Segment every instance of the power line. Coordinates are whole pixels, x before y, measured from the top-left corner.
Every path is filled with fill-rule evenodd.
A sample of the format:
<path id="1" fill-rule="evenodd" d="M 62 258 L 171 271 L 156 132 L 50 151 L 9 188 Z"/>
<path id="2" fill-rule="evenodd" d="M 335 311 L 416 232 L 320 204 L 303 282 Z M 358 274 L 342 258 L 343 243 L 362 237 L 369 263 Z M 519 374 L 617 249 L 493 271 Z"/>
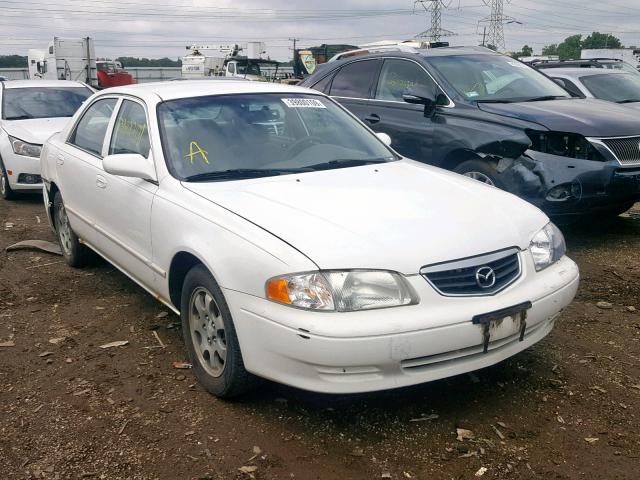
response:
<path id="1" fill-rule="evenodd" d="M 511 17 L 504 15 L 504 0 L 483 0 L 484 3 L 491 8 L 491 14 L 483 19 L 479 23 L 488 23 L 488 44 L 494 46 L 499 51 L 505 51 L 504 24 L 516 20 Z"/>

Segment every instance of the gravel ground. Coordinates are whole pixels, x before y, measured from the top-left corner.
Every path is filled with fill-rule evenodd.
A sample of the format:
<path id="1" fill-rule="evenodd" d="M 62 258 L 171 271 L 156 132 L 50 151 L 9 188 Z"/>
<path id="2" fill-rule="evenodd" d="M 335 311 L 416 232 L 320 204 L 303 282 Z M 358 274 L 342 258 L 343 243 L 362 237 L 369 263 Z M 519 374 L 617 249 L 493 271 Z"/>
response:
<path id="1" fill-rule="evenodd" d="M 53 240 L 39 196 L 9 203 L 0 201 L 0 479 L 46 478 L 51 479 L 373 479 L 377 478 L 442 480 L 479 478 L 548 479 L 639 479 L 640 471 L 640 325 L 640 299 L 640 204 L 629 214 L 607 222 L 599 221 L 564 228 L 570 256 L 579 263 L 583 280 L 577 297 L 548 338 L 527 351 L 489 369 L 411 388 L 373 394 L 335 397 L 308 393 L 266 382 L 255 393 L 234 402 L 222 402 L 202 391 L 189 370 L 174 369 L 173 362 L 186 360 L 176 317 L 104 260 L 89 269 L 73 270 L 52 254 L 25 251 L 5 253 L 5 246 L 24 239 Z M 98 346 L 123 339 L 128 345 L 103 349 Z"/>

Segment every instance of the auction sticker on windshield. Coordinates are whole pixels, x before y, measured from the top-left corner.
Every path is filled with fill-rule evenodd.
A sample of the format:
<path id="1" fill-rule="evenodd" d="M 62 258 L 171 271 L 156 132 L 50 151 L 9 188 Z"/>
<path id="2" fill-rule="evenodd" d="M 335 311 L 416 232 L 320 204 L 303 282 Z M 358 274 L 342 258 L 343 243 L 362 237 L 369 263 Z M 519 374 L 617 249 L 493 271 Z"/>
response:
<path id="1" fill-rule="evenodd" d="M 287 107 L 292 108 L 327 108 L 321 101 L 316 99 L 300 98 L 282 98 L 282 102 L 283 101 Z"/>

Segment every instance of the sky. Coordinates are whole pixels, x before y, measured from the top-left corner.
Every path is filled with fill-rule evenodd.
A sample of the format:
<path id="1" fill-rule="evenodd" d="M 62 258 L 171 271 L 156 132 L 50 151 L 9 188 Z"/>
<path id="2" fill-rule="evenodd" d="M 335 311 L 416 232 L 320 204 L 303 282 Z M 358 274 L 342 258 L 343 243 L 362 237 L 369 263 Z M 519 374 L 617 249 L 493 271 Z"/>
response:
<path id="1" fill-rule="evenodd" d="M 0 0 L 0 54 L 26 54 L 29 48 L 45 49 L 54 36 L 66 38 L 95 37 L 96 56 L 111 58 L 126 56 L 154 58 L 167 57 L 175 59 L 185 54 L 185 46 L 193 44 L 241 43 L 248 41 L 264 41 L 270 58 L 287 61 L 291 56 L 291 38 L 298 38 L 298 46 L 305 47 L 326 43 L 347 43 L 356 45 L 384 39 L 409 39 L 430 27 L 429 14 L 411 0 L 164 0 L 58 0 L 52 3 L 41 0 Z M 505 24 L 506 51 L 517 51 L 526 43 L 538 54 L 544 45 L 558 42 L 576 32 L 586 35 L 594 30 L 619 36 L 625 46 L 640 45 L 640 2 L 636 0 L 615 0 L 611 2 L 598 2 L 591 0 L 505 0 L 504 15 L 519 21 Z M 448 8 L 442 10 L 442 27 L 459 35 L 442 39 L 457 45 L 475 45 L 480 43 L 484 24 L 479 22 L 491 12 L 484 0 L 442 0 Z"/>

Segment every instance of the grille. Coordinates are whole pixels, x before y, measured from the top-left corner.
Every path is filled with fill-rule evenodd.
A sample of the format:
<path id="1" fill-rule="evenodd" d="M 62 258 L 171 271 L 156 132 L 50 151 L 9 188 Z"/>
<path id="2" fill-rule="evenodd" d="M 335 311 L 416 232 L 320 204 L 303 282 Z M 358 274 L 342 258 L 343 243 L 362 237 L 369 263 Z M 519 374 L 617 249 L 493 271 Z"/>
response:
<path id="1" fill-rule="evenodd" d="M 492 295 L 502 290 L 515 281 L 521 274 L 519 257 L 517 249 L 510 249 L 485 255 L 424 267 L 420 271 L 421 275 L 441 294 L 447 296 L 467 296 Z M 485 282 L 484 288 L 477 280 L 477 274 L 480 268 L 483 273 L 487 272 L 486 266 L 490 268 L 495 275 L 495 282 L 488 287 Z"/>
<path id="2" fill-rule="evenodd" d="M 618 161 L 623 165 L 633 165 L 640 164 L 640 136 L 635 137 L 617 138 L 610 138 L 600 139 L 601 142 L 612 151 Z"/>

